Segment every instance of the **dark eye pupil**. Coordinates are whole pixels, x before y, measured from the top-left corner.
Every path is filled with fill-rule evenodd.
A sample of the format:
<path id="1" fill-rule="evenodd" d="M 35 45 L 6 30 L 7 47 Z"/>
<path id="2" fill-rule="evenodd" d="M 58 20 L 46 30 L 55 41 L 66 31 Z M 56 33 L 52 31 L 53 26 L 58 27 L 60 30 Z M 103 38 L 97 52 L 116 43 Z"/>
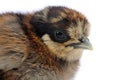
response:
<path id="1" fill-rule="evenodd" d="M 61 32 L 56 32 L 56 37 L 60 39 L 64 39 L 65 38 L 63 33 Z"/>

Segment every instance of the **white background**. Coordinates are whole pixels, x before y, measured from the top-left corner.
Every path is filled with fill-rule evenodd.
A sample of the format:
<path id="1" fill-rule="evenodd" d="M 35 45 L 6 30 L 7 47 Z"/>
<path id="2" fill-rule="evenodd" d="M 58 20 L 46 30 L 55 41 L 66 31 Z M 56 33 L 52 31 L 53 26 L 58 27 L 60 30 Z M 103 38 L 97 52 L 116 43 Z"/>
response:
<path id="1" fill-rule="evenodd" d="M 93 45 L 94 49 L 93 51 L 84 51 L 84 53 L 81 59 L 81 65 L 79 70 L 75 77 L 75 80 L 120 80 L 120 0 L 30 0 L 0 0 L 0 13 L 7 12 L 30 12 L 38 10 L 50 5 L 60 5 L 69 7 L 81 12 L 86 15 L 91 24 L 91 32 L 90 37 L 89 37 Z"/>

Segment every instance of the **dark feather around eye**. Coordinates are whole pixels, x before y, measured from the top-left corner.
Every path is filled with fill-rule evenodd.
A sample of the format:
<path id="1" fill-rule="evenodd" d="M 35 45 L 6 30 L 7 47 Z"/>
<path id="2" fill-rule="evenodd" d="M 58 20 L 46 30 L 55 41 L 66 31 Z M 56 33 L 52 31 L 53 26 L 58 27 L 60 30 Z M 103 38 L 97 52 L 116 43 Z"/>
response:
<path id="1" fill-rule="evenodd" d="M 47 32 L 52 40 L 56 42 L 63 43 L 69 40 L 70 38 L 68 34 L 65 30 L 58 28 L 50 28 Z"/>
<path id="2" fill-rule="evenodd" d="M 65 18 L 61 21 L 64 23 L 68 23 L 70 21 L 66 18 Z"/>

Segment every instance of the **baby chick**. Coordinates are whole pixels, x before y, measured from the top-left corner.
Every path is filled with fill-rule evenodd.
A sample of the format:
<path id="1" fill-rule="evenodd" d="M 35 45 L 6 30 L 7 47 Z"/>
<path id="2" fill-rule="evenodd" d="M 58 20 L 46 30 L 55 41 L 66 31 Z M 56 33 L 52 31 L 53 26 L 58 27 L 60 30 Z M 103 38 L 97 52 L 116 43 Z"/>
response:
<path id="1" fill-rule="evenodd" d="M 89 23 L 85 16 L 82 14 L 72 9 L 66 8 L 68 7 L 56 6 L 50 6 L 38 11 L 31 13 L 22 14 L 20 13 L 9 13 L 1 14 L 0 17 L 0 76 L 1 80 L 71 80 L 75 73 L 78 68 L 80 58 L 84 49 L 92 49 L 92 47 L 88 38 L 89 32 Z"/>

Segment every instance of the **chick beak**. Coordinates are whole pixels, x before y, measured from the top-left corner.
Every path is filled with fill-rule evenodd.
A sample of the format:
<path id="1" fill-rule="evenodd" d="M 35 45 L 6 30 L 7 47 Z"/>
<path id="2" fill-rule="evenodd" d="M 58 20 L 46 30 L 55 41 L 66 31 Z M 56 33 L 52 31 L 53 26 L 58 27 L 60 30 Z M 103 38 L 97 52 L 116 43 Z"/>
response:
<path id="1" fill-rule="evenodd" d="M 73 43 L 67 46 L 73 46 L 75 48 L 80 48 L 84 49 L 93 50 L 93 48 L 88 38 L 86 37 L 79 39 L 80 43 Z"/>
<path id="2" fill-rule="evenodd" d="M 90 50 L 94 50 L 93 49 L 92 45 L 87 37 L 85 37 L 81 39 L 78 40 L 81 42 L 80 44 L 76 45 L 77 48 L 81 48 Z"/>

